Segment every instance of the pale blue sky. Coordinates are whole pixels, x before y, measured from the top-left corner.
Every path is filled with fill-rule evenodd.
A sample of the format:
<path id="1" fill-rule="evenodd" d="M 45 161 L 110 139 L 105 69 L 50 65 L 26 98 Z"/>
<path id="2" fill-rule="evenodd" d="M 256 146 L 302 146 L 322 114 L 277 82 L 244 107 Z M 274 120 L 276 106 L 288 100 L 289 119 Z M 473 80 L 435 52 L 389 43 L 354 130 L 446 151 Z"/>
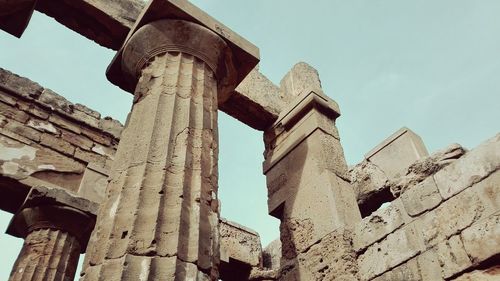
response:
<path id="1" fill-rule="evenodd" d="M 296 62 L 305 61 L 319 70 L 325 93 L 338 102 L 343 114 L 337 122 L 348 162 L 354 164 L 362 160 L 363 154 L 402 126 L 408 126 L 422 137 L 431 152 L 456 141 L 470 149 L 499 131 L 500 109 L 500 0 L 429 0 L 419 1 L 397 0 L 352 0 L 346 1 L 324 0 L 307 1 L 289 0 L 197 0 L 193 2 L 259 47 L 261 52 L 261 71 L 276 83 Z M 104 72 L 114 53 L 91 42 L 43 15 L 36 13 L 21 40 L 0 31 L 0 66 L 38 82 L 75 102 L 81 103 L 123 121 L 130 108 L 131 97 L 106 81 Z M 262 134 L 220 113 L 220 195 L 222 202 L 222 215 L 256 230 L 260 233 L 264 245 L 278 237 L 278 222 L 267 215 L 265 179 L 261 167 L 263 147 Z M 11 216 L 0 211 L 0 280 L 7 280 L 12 265 L 23 241 L 3 234 Z"/>

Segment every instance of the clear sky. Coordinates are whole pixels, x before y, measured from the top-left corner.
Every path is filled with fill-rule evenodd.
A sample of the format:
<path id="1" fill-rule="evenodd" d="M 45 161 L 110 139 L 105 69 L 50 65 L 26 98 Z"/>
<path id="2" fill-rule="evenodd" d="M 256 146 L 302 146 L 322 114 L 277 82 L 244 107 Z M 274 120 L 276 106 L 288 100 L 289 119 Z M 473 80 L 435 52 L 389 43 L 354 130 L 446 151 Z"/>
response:
<path id="1" fill-rule="evenodd" d="M 195 0 L 194 3 L 259 47 L 261 52 L 260 70 L 276 84 L 295 63 L 303 60 L 318 69 L 325 93 L 338 102 L 343 114 L 337 121 L 348 163 L 355 164 L 362 160 L 364 154 L 400 127 L 407 126 L 421 136 L 431 152 L 456 142 L 471 149 L 500 130 L 500 0 L 427 0 L 419 1 L 397 0 L 318 0 L 310 1 L 288 0 Z M 57 92 L 73 102 L 81 103 L 123 122 L 130 108 L 131 96 L 121 91 L 106 80 L 104 72 L 114 53 L 57 24 L 54 20 L 36 12 L 26 32 L 20 40 L 0 31 L 0 66 L 33 80 Z M 263 149 L 262 134 L 221 113 L 220 118 L 220 175 L 219 190 L 222 203 L 222 216 L 257 230 L 260 234 L 264 245 L 278 237 L 278 222 L 267 215 L 267 193 L 261 166 Z M 12 265 L 22 245 L 22 240 L 3 235 L 11 215 L 0 211 L 0 280 L 7 280 Z"/>

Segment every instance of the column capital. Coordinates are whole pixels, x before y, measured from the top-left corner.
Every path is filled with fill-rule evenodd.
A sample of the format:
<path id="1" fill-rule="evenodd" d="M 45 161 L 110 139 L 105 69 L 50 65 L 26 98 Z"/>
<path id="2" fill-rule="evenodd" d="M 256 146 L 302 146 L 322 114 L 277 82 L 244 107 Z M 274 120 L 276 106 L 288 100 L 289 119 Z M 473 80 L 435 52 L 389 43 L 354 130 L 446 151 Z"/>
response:
<path id="1" fill-rule="evenodd" d="M 142 69 L 156 56 L 170 52 L 178 52 L 188 54 L 198 58 L 206 63 L 214 73 L 217 79 L 225 77 L 232 81 L 236 78 L 234 77 L 235 72 L 234 67 L 231 63 L 231 52 L 224 40 L 214 32 L 198 24 L 183 20 L 163 19 L 145 24 L 133 34 L 124 46 L 121 61 L 121 66 L 123 73 L 126 77 L 127 81 L 133 81 L 137 82 L 141 75 Z"/>
<path id="2" fill-rule="evenodd" d="M 124 75 L 124 70 L 129 69 L 129 66 L 123 67 L 123 58 L 130 46 L 129 41 L 133 40 L 136 33 L 145 31 L 142 27 L 156 21 L 168 19 L 179 22 L 184 21 L 200 26 L 195 28 L 191 25 L 183 24 L 192 30 L 178 30 L 165 32 L 164 28 L 153 33 L 160 35 L 160 42 L 154 42 L 158 37 L 149 36 L 142 46 L 148 49 L 165 45 L 165 36 L 174 34 L 187 36 L 191 38 L 168 38 L 167 42 L 174 43 L 179 50 L 175 49 L 169 44 L 170 48 L 164 48 L 163 52 L 170 51 L 187 51 L 186 46 L 179 48 L 183 40 L 191 41 L 188 54 L 196 56 L 203 60 L 212 67 L 218 79 L 219 95 L 219 104 L 223 103 L 236 87 L 259 62 L 259 49 L 239 35 L 186 0 L 151 0 L 146 6 L 128 35 L 125 42 L 116 55 L 108 68 L 106 75 L 111 82 L 129 93 L 134 93 L 137 82 L 137 76 L 133 79 L 129 79 L 130 76 Z M 219 52 L 222 57 L 223 64 L 216 60 L 208 60 L 200 55 L 213 52 L 214 47 L 221 47 L 220 43 L 213 39 L 203 41 L 206 37 L 216 35 L 226 43 L 227 47 Z M 154 51 L 150 55 L 158 55 L 162 52 Z M 206 35 L 207 31 L 211 31 L 212 35 Z M 216 42 L 217 46 L 209 45 Z M 142 61 L 139 65 L 145 65 Z M 131 68 L 137 69 L 136 65 Z M 136 69 L 131 72 L 136 73 Z"/>
<path id="3" fill-rule="evenodd" d="M 39 229 L 51 229 L 64 231 L 69 233 L 77 238 L 81 246 L 81 250 L 85 251 L 90 235 L 94 227 L 95 219 L 99 205 L 86 199 L 72 195 L 62 189 L 49 188 L 41 186 L 37 186 L 32 188 L 22 206 L 12 219 L 7 230 L 7 234 L 17 237 L 25 238 L 30 233 Z"/>

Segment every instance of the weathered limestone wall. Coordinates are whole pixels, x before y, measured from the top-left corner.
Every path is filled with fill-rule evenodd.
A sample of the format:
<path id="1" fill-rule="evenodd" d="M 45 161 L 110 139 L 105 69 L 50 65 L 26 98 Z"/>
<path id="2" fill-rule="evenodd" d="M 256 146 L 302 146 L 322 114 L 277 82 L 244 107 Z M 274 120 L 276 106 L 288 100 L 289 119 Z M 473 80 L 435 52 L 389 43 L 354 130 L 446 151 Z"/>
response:
<path id="1" fill-rule="evenodd" d="M 99 113 L 79 104 L 73 104 L 55 93 L 25 78 L 20 77 L 0 68 L 0 152 L 0 208 L 7 211 L 13 212 L 17 210 L 31 187 L 36 185 L 53 186 L 60 187 L 84 197 L 94 200 L 104 195 L 103 187 L 86 185 L 84 179 L 88 180 L 92 173 L 99 171 L 92 179 L 102 183 L 106 176 L 104 172 L 110 166 L 122 128 L 119 122 L 110 118 L 101 118 Z"/>
<path id="2" fill-rule="evenodd" d="M 467 280 L 472 273 L 461 274 L 473 270 L 480 271 L 483 276 L 500 274 L 498 269 L 486 269 L 499 262 L 495 258 L 500 254 L 500 133 L 469 152 L 465 152 L 459 145 L 453 145 L 415 162 L 398 177 L 381 180 L 382 168 L 374 169 L 363 163 L 351 171 L 359 180 L 354 180 L 354 186 L 358 191 L 371 189 L 382 182 L 383 187 L 377 190 L 389 189 L 395 199 L 366 217 L 356 226 L 353 240 L 355 248 L 359 256 L 357 260 L 359 269 L 358 276 L 360 280 L 453 280 Z"/>

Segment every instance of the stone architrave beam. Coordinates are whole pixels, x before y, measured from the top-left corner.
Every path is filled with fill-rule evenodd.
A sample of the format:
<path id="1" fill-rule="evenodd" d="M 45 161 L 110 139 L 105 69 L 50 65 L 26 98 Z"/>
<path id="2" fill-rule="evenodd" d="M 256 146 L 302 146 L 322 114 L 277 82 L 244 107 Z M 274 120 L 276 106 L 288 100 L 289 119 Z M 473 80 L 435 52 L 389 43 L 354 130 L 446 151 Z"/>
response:
<path id="1" fill-rule="evenodd" d="M 140 0 L 40 0 L 35 9 L 46 14 L 67 27 L 105 47 L 117 50 L 122 46 L 130 30 L 146 5 L 146 3 Z M 276 120 L 281 110 L 282 104 L 279 88 L 270 81 L 255 68 L 250 74 L 236 89 L 225 103 L 220 105 L 219 109 L 251 127 L 258 130 L 264 130 Z"/>
<path id="2" fill-rule="evenodd" d="M 28 24 L 36 5 L 37 0 L 0 0 L 0 29 L 1 29 L 17 37 L 21 37 Z"/>

